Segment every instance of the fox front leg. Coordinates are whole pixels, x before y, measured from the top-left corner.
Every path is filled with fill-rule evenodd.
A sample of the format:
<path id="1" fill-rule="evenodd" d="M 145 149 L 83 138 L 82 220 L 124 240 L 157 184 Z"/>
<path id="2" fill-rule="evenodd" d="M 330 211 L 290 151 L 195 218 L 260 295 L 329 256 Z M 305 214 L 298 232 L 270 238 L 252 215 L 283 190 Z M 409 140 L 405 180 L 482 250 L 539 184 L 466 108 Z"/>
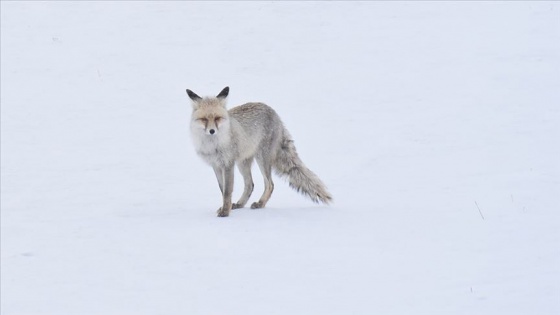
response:
<path id="1" fill-rule="evenodd" d="M 219 187 L 222 194 L 222 196 L 224 192 L 223 187 L 224 176 L 223 173 L 223 169 L 219 167 L 215 166 L 214 165 L 213 170 L 214 170 Z"/>
<path id="2" fill-rule="evenodd" d="M 231 203 L 233 189 L 234 179 L 234 169 L 233 165 L 227 166 L 223 169 L 223 180 L 222 184 L 223 192 L 223 205 L 219 208 L 217 213 L 218 217 L 225 217 L 229 216 L 230 211 L 232 207 L 232 201 Z"/>

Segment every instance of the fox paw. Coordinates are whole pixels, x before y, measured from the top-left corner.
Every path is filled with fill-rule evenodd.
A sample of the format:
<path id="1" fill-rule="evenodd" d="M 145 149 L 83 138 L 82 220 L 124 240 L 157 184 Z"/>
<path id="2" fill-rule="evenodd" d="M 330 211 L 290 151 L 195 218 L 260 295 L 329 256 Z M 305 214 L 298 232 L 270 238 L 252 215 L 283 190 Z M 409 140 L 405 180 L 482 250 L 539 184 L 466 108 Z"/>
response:
<path id="1" fill-rule="evenodd" d="M 237 203 L 233 203 L 232 205 L 232 209 L 236 209 L 243 208 L 244 206 L 244 205 Z"/>
<path id="2" fill-rule="evenodd" d="M 223 207 L 220 207 L 217 212 L 217 216 L 220 217 L 228 217 L 229 215 L 229 211 L 227 211 L 223 210 Z"/>
<path id="3" fill-rule="evenodd" d="M 264 207 L 263 203 L 259 201 L 260 202 L 255 202 L 251 205 L 251 209 L 257 209 L 262 208 Z"/>

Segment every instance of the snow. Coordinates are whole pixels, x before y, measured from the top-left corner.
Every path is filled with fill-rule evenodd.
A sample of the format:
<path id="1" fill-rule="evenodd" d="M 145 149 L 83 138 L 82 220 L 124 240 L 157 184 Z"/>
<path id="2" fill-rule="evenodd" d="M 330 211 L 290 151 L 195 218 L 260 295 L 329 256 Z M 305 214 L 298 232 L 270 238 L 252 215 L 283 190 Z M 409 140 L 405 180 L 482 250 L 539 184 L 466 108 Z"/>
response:
<path id="1" fill-rule="evenodd" d="M 3 315 L 40 314 L 560 314 L 560 106 L 560 4 L 551 2 L 1 2 L 1 311 Z M 274 107 L 292 134 L 302 160 L 325 181 L 336 201 L 332 207 L 316 205 L 294 192 L 278 177 L 269 205 L 263 210 L 240 209 L 225 219 L 214 217 L 221 201 L 212 170 L 194 152 L 187 127 L 191 110 L 185 89 L 189 88 L 201 95 L 216 95 L 226 84 L 230 86 L 229 106 L 260 100 Z M 250 203 L 262 193 L 262 179 L 255 166 L 255 190 Z M 234 199 L 242 193 L 242 182 L 237 174 Z"/>

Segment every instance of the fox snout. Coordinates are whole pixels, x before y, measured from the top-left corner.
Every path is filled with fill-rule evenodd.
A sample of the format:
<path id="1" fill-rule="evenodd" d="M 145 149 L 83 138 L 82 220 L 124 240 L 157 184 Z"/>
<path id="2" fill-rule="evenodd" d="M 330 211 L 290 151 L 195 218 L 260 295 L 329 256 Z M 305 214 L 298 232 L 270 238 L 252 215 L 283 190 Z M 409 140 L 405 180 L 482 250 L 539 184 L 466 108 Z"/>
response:
<path id="1" fill-rule="evenodd" d="M 219 129 L 218 130 L 217 126 L 209 126 L 204 128 L 204 132 L 205 134 L 210 136 L 214 136 L 218 133 Z"/>
<path id="2" fill-rule="evenodd" d="M 210 121 L 206 123 L 205 128 L 206 133 L 211 136 L 212 136 L 218 133 L 219 129 L 219 126 L 217 121 L 214 121 L 210 120 Z"/>
<path id="3" fill-rule="evenodd" d="M 203 117 L 201 118 L 195 119 L 195 121 L 207 135 L 216 135 L 221 128 L 225 126 L 226 120 L 222 117 Z"/>

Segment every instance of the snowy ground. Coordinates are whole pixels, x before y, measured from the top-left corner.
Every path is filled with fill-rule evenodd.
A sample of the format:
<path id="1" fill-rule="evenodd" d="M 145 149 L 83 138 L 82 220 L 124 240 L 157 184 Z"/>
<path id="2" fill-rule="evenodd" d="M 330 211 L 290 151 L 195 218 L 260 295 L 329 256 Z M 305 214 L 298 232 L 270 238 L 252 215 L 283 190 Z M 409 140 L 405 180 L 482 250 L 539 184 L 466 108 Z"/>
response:
<path id="1" fill-rule="evenodd" d="M 464 314 L 560 314 L 560 4 L 549 2 L 209 2 L 1 2 L 1 314 L 6 315 L 33 314 Z M 189 88 L 202 95 L 216 94 L 226 85 L 231 86 L 230 105 L 262 100 L 275 108 L 291 132 L 303 161 L 325 181 L 336 199 L 332 207 L 317 206 L 292 191 L 279 178 L 268 208 L 261 210 L 237 209 L 227 220 L 214 217 L 221 200 L 212 170 L 195 155 L 188 132 L 190 106 L 184 89 Z M 256 189 L 252 201 L 262 193 L 261 175 L 255 170 Z M 236 182 L 235 198 L 242 192 L 240 181 Z"/>

